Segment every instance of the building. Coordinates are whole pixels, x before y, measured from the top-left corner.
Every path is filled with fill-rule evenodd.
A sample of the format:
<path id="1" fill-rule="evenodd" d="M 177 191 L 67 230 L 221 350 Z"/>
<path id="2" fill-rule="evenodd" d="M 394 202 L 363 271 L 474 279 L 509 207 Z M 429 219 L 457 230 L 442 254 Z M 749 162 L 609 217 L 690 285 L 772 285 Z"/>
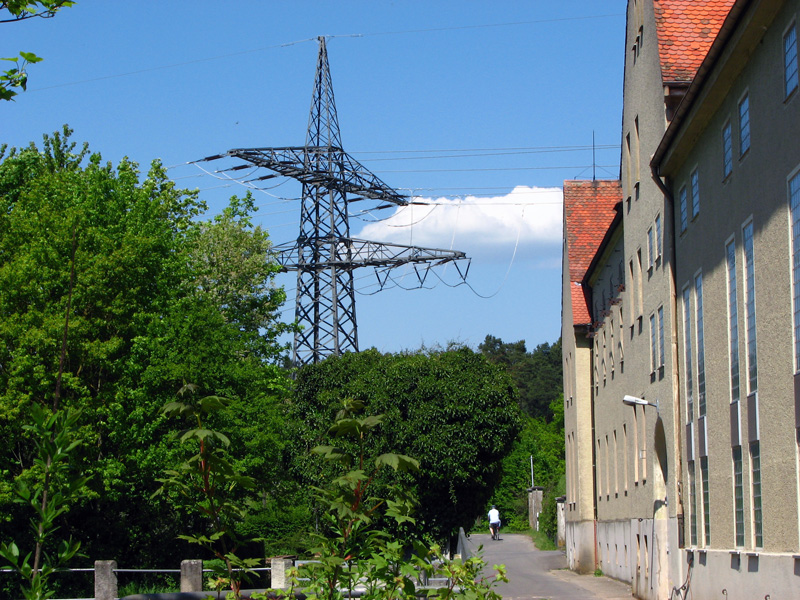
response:
<path id="1" fill-rule="evenodd" d="M 618 213 L 610 217 L 607 203 L 598 194 L 593 211 L 575 214 L 578 192 L 591 182 L 566 182 L 562 341 L 564 357 L 565 447 L 567 468 L 566 543 L 569 567 L 587 572 L 599 567 L 606 574 L 630 583 L 640 598 L 707 598 L 800 597 L 800 241 L 800 124 L 796 34 L 800 0 L 631 0 L 628 4 Z M 594 242 L 594 255 L 585 257 L 586 241 Z"/>

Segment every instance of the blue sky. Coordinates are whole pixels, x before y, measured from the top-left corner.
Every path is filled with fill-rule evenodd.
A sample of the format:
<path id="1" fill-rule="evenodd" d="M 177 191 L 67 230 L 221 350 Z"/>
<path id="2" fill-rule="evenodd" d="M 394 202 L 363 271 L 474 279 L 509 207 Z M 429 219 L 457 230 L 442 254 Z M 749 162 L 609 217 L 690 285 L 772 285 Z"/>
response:
<path id="1" fill-rule="evenodd" d="M 465 251 L 472 259 L 467 286 L 448 287 L 458 280 L 451 266 L 426 280 L 427 289 L 406 290 L 415 274 L 398 270 L 393 288 L 374 294 L 376 277 L 368 268 L 356 271 L 360 347 L 392 351 L 461 342 L 476 348 L 488 333 L 509 342 L 524 339 L 529 349 L 560 337 L 561 187 L 564 179 L 592 178 L 594 132 L 597 178 L 618 176 L 624 46 L 624 1 L 570 0 L 292 1 L 81 0 L 55 17 L 1 25 L 0 56 L 12 56 L 21 50 L 37 53 L 44 61 L 30 68 L 29 90 L 0 107 L 0 142 L 19 147 L 69 123 L 75 136 L 114 163 L 126 155 L 146 169 L 153 159 L 160 159 L 180 186 L 199 190 L 214 212 L 233 194 L 244 194 L 245 188 L 214 173 L 215 163 L 201 164 L 210 174 L 189 162 L 233 148 L 304 144 L 317 54 L 316 36 L 326 35 L 343 147 L 388 184 L 430 205 L 356 215 L 350 220 L 353 237 Z M 269 181 L 271 189 L 254 192 L 259 209 L 256 218 L 277 244 L 295 239 L 299 225 L 299 189 L 291 182 Z M 286 321 L 293 318 L 294 274 L 285 274 L 277 281 L 287 289 Z"/>

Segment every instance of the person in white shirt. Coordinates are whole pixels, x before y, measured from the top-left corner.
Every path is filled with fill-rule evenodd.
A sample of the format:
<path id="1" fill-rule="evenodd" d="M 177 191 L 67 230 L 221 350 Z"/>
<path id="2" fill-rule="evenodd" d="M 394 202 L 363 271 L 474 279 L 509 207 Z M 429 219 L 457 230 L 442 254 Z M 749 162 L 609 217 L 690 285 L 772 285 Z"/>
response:
<path id="1" fill-rule="evenodd" d="M 490 534 L 492 535 L 492 539 L 497 539 L 499 534 L 499 529 L 501 524 L 499 511 L 497 510 L 495 505 L 492 505 L 492 507 L 488 513 L 488 516 L 490 528 Z"/>

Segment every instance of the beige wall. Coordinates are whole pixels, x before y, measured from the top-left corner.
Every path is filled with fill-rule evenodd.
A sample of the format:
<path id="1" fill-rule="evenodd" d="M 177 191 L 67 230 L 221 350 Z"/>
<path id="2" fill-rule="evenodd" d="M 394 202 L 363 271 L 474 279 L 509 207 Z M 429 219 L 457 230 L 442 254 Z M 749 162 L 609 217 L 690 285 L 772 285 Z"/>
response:
<path id="1" fill-rule="evenodd" d="M 790 229 L 786 180 L 800 165 L 800 97 L 784 99 L 782 39 L 786 27 L 796 20 L 800 2 L 788 2 L 773 21 L 775 2 L 762 2 L 746 16 L 750 26 L 737 36 L 722 58 L 724 65 L 715 75 L 691 117 L 703 130 L 697 139 L 681 138 L 670 162 L 671 179 L 678 203 L 680 189 L 688 182 L 693 169 L 700 175 L 700 213 L 676 239 L 677 279 L 680 288 L 702 273 L 706 371 L 710 518 L 710 541 L 703 539 L 703 510 L 698 510 L 699 546 L 721 549 L 761 550 L 774 553 L 799 551 L 797 453 L 794 404 Z M 759 420 L 763 509 L 763 546 L 755 542 L 752 491 L 752 465 L 748 450 L 748 422 L 753 416 L 746 400 L 748 390 L 742 226 L 749 221 L 753 224 Z M 735 242 L 741 395 L 739 405 L 732 404 L 726 260 L 726 244 Z M 742 438 L 745 544 L 737 546 L 735 535 L 731 416 L 740 414 Z M 751 147 L 744 156 L 739 154 L 738 104 L 745 95 L 750 99 Z M 731 175 L 723 179 L 722 132 L 726 122 L 732 123 L 733 163 Z M 697 346 L 696 319 L 692 319 L 693 347 Z M 685 340 L 681 326 L 680 347 L 684 352 Z M 701 443 L 696 423 L 695 444 Z M 695 405 L 694 422 L 699 416 Z"/>

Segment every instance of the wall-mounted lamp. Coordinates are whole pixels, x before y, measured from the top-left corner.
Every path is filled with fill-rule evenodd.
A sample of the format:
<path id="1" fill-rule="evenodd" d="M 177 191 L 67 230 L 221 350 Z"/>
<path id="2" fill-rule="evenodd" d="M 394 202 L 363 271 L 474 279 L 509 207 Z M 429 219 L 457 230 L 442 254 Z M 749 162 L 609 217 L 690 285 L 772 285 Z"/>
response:
<path id="1" fill-rule="evenodd" d="M 644 399 L 628 395 L 625 395 L 622 400 L 624 404 L 632 406 L 650 406 L 655 407 L 658 413 L 659 409 L 658 402 L 656 399 L 656 403 L 652 403 Z"/>

